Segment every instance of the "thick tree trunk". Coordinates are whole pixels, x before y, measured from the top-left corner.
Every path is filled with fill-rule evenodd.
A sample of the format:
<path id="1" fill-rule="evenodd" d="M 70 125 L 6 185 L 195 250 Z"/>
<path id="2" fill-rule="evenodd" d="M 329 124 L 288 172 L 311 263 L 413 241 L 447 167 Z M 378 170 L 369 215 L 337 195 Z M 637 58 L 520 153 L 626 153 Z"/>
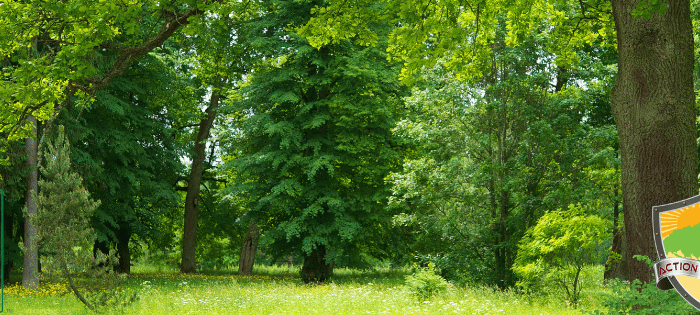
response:
<path id="1" fill-rule="evenodd" d="M 183 273 L 192 273 L 196 272 L 196 262 L 195 258 L 196 246 L 196 237 L 198 221 L 198 199 L 200 191 L 200 186 L 204 170 L 203 165 L 205 158 L 206 141 L 209 137 L 210 131 L 216 116 L 220 95 L 215 92 L 211 94 L 210 104 L 205 111 L 206 116 L 200 121 L 199 128 L 192 159 L 191 173 L 189 178 L 185 202 L 182 259 L 180 270 Z"/>
<path id="2" fill-rule="evenodd" d="M 697 152 L 695 119 L 696 115 L 693 86 L 693 39 L 689 0 L 666 1 L 668 8 L 662 16 L 655 14 L 652 19 L 634 18 L 631 14 L 638 0 L 613 0 L 613 8 L 618 44 L 618 74 L 612 93 L 612 109 L 620 139 L 624 223 L 626 231 L 630 280 L 639 279 L 644 282 L 651 282 L 653 277 L 649 266 L 633 258 L 634 255 L 644 255 L 657 259 L 652 234 L 652 207 L 697 195 Z"/>
<path id="3" fill-rule="evenodd" d="M 25 249 L 24 256 L 23 269 L 22 286 L 29 289 L 38 289 L 39 285 L 39 281 L 37 277 L 38 267 L 38 248 L 36 242 L 36 229 L 28 218 L 25 216 L 25 222 L 23 242 Z M 38 157 L 37 150 L 37 144 L 35 140 L 37 121 L 35 117 L 30 115 L 28 119 L 32 129 L 32 135 L 35 137 L 28 137 L 25 141 L 28 156 L 27 165 L 31 170 L 28 181 L 26 195 L 26 207 L 28 215 L 37 214 L 37 205 L 34 197 L 38 192 L 38 170 L 37 161 Z"/>
<path id="4" fill-rule="evenodd" d="M 117 243 L 118 265 L 114 267 L 116 272 L 124 274 L 130 274 L 130 256 L 129 243 L 131 235 L 131 229 L 127 228 L 119 228 L 117 235 Z M 122 222 L 123 225 L 128 223 Z"/>
<path id="5" fill-rule="evenodd" d="M 249 229 L 243 241 L 241 251 L 239 263 L 238 274 L 241 275 L 251 275 L 253 270 L 254 262 L 256 254 L 258 242 L 259 228 L 255 222 L 251 222 Z"/>
<path id="6" fill-rule="evenodd" d="M 324 260 L 327 253 L 326 247 L 322 245 L 318 245 L 305 260 L 301 272 L 302 279 L 306 283 L 314 283 L 323 282 L 333 275 L 334 263 L 329 264 Z"/>

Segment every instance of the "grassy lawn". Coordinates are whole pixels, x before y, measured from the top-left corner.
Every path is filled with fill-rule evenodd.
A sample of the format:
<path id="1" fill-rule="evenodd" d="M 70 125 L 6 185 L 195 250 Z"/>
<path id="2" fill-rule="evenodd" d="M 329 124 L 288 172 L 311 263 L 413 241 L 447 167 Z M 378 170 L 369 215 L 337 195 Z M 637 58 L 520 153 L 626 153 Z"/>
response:
<path id="1" fill-rule="evenodd" d="M 211 272 L 193 275 L 180 275 L 174 270 L 159 270 L 136 266 L 125 284 L 126 290 L 139 291 L 139 300 L 121 311 L 115 309 L 109 312 L 115 314 L 327 314 L 569 314 L 580 314 L 580 310 L 594 310 L 599 304 L 598 297 L 603 291 L 601 280 L 603 270 L 598 267 L 588 269 L 584 278 L 585 286 L 582 304 L 576 308 L 567 305 L 561 292 L 552 291 L 545 295 L 527 295 L 481 287 L 462 287 L 450 286 L 447 292 L 427 301 L 419 301 L 411 295 L 404 283 L 404 278 L 410 271 L 403 269 L 397 270 L 381 269 L 366 271 L 347 269 L 337 269 L 333 280 L 326 284 L 318 285 L 303 285 L 298 276 L 298 268 L 256 266 L 254 276 L 236 276 L 235 272 L 225 271 Z M 26 291 L 15 285 L 5 288 L 4 314 L 89 314 L 86 308 L 70 293 L 65 285 L 48 283 L 42 283 L 42 289 L 37 292 Z"/>

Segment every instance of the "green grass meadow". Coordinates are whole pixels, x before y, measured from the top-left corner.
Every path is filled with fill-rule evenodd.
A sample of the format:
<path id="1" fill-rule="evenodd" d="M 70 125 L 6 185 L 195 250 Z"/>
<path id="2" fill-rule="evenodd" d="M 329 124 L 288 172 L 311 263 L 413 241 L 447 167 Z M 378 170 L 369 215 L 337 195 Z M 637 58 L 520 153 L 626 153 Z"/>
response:
<path id="1" fill-rule="evenodd" d="M 426 301 L 420 301 L 411 294 L 405 283 L 405 276 L 411 273 L 409 269 L 380 269 L 370 270 L 336 269 L 334 278 L 326 284 L 306 285 L 298 278 L 299 267 L 256 266 L 253 276 L 239 276 L 231 271 L 208 272 L 192 275 L 182 275 L 171 269 L 135 266 L 124 286 L 125 291 L 138 292 L 139 300 L 124 308 L 106 310 L 108 314 L 302 314 L 532 314 L 579 314 L 583 311 L 600 309 L 600 295 L 606 290 L 602 283 L 602 267 L 592 267 L 586 270 L 583 280 L 584 286 L 583 299 L 578 307 L 567 305 L 563 293 L 556 290 L 536 295 L 530 295 L 484 287 L 462 287 L 450 285 L 447 291 Z M 68 290 L 67 286 L 57 283 L 45 282 L 40 291 L 27 291 L 16 285 L 5 287 L 4 314 L 92 314 Z"/>

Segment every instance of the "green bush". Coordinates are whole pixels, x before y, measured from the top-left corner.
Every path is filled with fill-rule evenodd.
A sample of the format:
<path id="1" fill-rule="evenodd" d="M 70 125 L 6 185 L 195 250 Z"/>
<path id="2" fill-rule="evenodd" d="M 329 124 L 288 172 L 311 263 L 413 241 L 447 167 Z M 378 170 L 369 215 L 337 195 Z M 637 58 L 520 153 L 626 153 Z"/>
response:
<path id="1" fill-rule="evenodd" d="M 528 230 L 520 242 L 516 259 L 512 269 L 519 278 L 518 285 L 529 291 L 540 291 L 546 286 L 558 286 L 565 292 L 569 301 L 574 305 L 578 303 L 582 289 L 580 278 L 583 267 L 597 263 L 603 253 L 601 243 L 608 234 L 609 222 L 599 216 L 587 214 L 580 206 L 571 205 L 568 210 L 549 211 L 538 220 L 537 224 Z"/>
<path id="2" fill-rule="evenodd" d="M 629 283 L 614 279 L 607 284 L 612 287 L 612 293 L 604 295 L 603 304 L 608 310 L 608 312 L 597 311 L 587 313 L 596 315 L 609 314 L 630 314 L 641 315 L 664 314 L 696 314 L 697 310 L 692 305 L 688 303 L 674 290 L 659 290 L 653 282 L 649 283 L 642 283 L 638 280 L 634 280 L 630 287 Z M 649 266 L 653 268 L 653 262 L 648 257 L 638 255 L 634 257 L 641 261 L 646 261 Z"/>
<path id="3" fill-rule="evenodd" d="M 654 283 L 642 283 L 638 280 L 634 280 L 630 287 L 629 282 L 624 282 L 614 279 L 607 284 L 611 286 L 613 293 L 605 295 L 602 304 L 609 310 L 606 312 L 597 311 L 587 313 L 596 315 L 609 314 L 633 314 L 637 315 L 676 314 L 696 314 L 697 310 L 692 305 L 688 303 L 674 290 L 659 290 Z"/>
<path id="4" fill-rule="evenodd" d="M 415 273 L 406 277 L 406 284 L 409 289 L 409 291 L 421 301 L 429 299 L 434 296 L 447 290 L 447 281 L 436 273 L 434 264 L 429 263 L 428 266 L 420 269 Z"/>

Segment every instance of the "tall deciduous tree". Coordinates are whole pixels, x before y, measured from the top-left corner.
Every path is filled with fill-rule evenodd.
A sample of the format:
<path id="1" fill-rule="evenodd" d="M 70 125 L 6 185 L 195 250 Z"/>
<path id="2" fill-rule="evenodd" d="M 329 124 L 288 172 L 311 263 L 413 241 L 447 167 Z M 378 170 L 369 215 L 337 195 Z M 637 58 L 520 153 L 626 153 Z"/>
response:
<path id="1" fill-rule="evenodd" d="M 238 141 L 243 146 L 230 148 L 240 157 L 228 163 L 236 172 L 237 189 L 251 194 L 252 212 L 268 220 L 260 223 L 273 254 L 288 256 L 292 250 L 305 256 L 302 275 L 306 281 L 323 281 L 331 275 L 335 263 L 347 263 L 349 258 L 358 258 L 361 251 L 379 250 L 382 226 L 386 226 L 388 215 L 384 207 L 389 191 L 384 179 L 389 172 L 397 168 L 400 155 L 396 139 L 390 132 L 396 121 L 403 89 L 396 79 L 398 68 L 388 63 L 383 48 L 356 46 L 347 41 L 319 49 L 312 48 L 300 35 L 285 30 L 289 24 L 298 25 L 306 22 L 309 10 L 315 3 L 293 3 L 279 2 L 278 10 L 269 16 L 263 31 L 270 35 L 265 42 L 273 57 L 266 60 L 266 67 L 257 70 L 245 92 L 243 101 L 234 104 L 245 118 Z M 381 23 L 372 25 L 381 29 Z"/>
<path id="2" fill-rule="evenodd" d="M 201 20 L 199 24 L 191 26 L 186 32 L 192 34 L 187 43 L 191 44 L 191 51 L 195 58 L 193 73 L 201 84 L 208 89 L 209 98 L 205 109 L 199 120 L 190 158 L 192 162 L 187 182 L 187 190 L 185 199 L 182 256 L 180 271 L 184 273 L 191 273 L 196 272 L 196 250 L 200 203 L 200 193 L 203 176 L 205 172 L 206 150 L 207 146 L 210 142 L 210 135 L 219 111 L 220 104 L 225 98 L 228 93 L 226 91 L 235 87 L 250 62 L 251 52 L 245 49 L 246 36 L 237 29 L 236 24 L 248 18 L 239 7 L 239 12 L 207 17 Z"/>
<path id="3" fill-rule="evenodd" d="M 682 199 L 697 194 L 697 150 L 695 140 L 695 110 L 693 92 L 693 40 L 689 1 L 653 1 L 649 7 L 646 1 L 623 0 L 610 2 L 591 0 L 587 1 L 522 1 L 490 3 L 475 1 L 465 6 L 452 1 L 423 3 L 419 0 L 408 4 L 403 1 L 391 1 L 385 6 L 372 5 L 372 0 L 345 8 L 347 1 L 330 1 L 327 6 L 316 10 L 317 16 L 303 30 L 316 47 L 344 38 L 356 37 L 363 42 L 373 42 L 373 33 L 366 26 L 351 21 L 374 16 L 389 16 L 401 26 L 393 32 L 391 52 L 406 61 L 405 76 L 412 76 L 421 67 L 445 55 L 452 57 L 450 65 L 466 78 L 481 75 L 480 60 L 490 52 L 490 37 L 498 20 L 498 13 L 508 13 L 509 44 L 516 45 L 522 34 L 539 30 L 532 28 L 534 20 L 545 20 L 555 26 L 541 33 L 550 37 L 559 66 L 578 62 L 572 50 L 599 37 L 617 42 L 619 65 L 615 86 L 612 92 L 612 110 L 616 120 L 620 141 L 623 204 L 629 249 L 627 255 L 655 255 L 649 224 L 652 206 Z M 630 279 L 651 280 L 647 266 L 640 262 L 630 262 Z M 610 28 L 613 17 L 615 30 Z"/>
<path id="4" fill-rule="evenodd" d="M 107 88 L 96 93 L 94 102 L 87 110 L 76 106 L 66 109 L 57 120 L 66 127 L 67 135 L 73 143 L 72 149 L 73 163 L 76 169 L 84 177 L 86 186 L 91 192 L 93 197 L 101 201 L 100 207 L 96 210 L 91 222 L 97 233 L 97 248 L 106 254 L 112 246 L 117 248 L 119 259 L 116 271 L 129 274 L 131 262 L 130 240 L 135 236 L 150 244 L 158 241 L 173 228 L 163 228 L 161 221 L 172 216 L 179 201 L 174 186 L 183 167 L 178 159 L 179 151 L 174 137 L 176 132 L 171 125 L 178 109 L 171 105 L 179 100 L 179 94 L 173 94 L 168 88 L 174 83 L 171 66 L 156 56 L 147 55 L 141 58 L 120 77 L 113 80 Z"/>
<path id="5" fill-rule="evenodd" d="M 89 98 L 128 68 L 134 59 L 147 53 L 160 45 L 182 26 L 187 25 L 191 19 L 216 6 L 216 1 L 172 2 L 102 1 L 71 0 L 59 3 L 44 1 L 5 1 L 0 8 L 0 58 L 11 60 L 11 66 L 2 68 L 3 76 L 10 79 L 0 81 L 0 130 L 7 141 L 26 137 L 32 127 L 26 124 L 28 116 L 34 116 L 40 121 L 46 121 L 44 134 L 38 139 L 37 151 L 42 151 L 45 135 L 51 135 L 55 118 L 70 102 L 74 95 Z M 41 164 L 40 155 L 36 161 Z M 98 67 L 105 64 L 104 70 Z M 145 11 L 148 18 L 143 17 Z"/>
<path id="6" fill-rule="evenodd" d="M 637 1 L 616 0 L 612 2 L 618 41 L 618 70 L 617 79 L 612 90 L 612 111 L 615 118 L 620 139 L 621 167 L 624 217 L 627 236 L 627 257 L 630 264 L 630 279 L 639 279 L 645 282 L 652 281 L 652 276 L 645 263 L 632 259 L 633 255 L 655 256 L 653 233 L 650 227 L 652 207 L 688 198 L 698 193 L 697 173 L 698 159 L 696 136 L 696 111 L 693 84 L 694 51 L 690 5 L 690 0 L 666 1 L 667 9 L 651 14 L 651 19 L 636 17 L 631 13 L 638 7 Z"/>
<path id="7" fill-rule="evenodd" d="M 217 87 L 212 93 L 210 100 L 204 115 L 199 123 L 199 127 L 194 145 L 191 168 L 187 184 L 187 192 L 185 200 L 183 237 L 182 254 L 182 261 L 180 265 L 180 271 L 184 273 L 191 273 L 196 272 L 196 261 L 195 257 L 198 221 L 200 187 L 204 170 L 204 163 L 206 156 L 205 151 L 211 128 L 216 118 L 221 93 Z"/>
<path id="8" fill-rule="evenodd" d="M 545 211 L 563 208 L 582 201 L 598 212 L 611 204 L 606 187 L 593 180 L 610 170 L 611 154 L 606 141 L 612 128 L 605 126 L 593 128 L 588 121 L 594 112 L 589 108 L 591 92 L 578 85 L 594 90 L 595 84 L 585 77 L 582 68 L 570 68 L 567 75 L 576 80 L 561 80 L 561 71 L 552 65 L 552 59 L 536 36 L 531 36 L 519 47 L 508 47 L 504 41 L 506 29 L 500 26 L 492 50 L 492 63 L 482 77 L 465 83 L 457 79 L 455 73 L 444 68 L 447 61 L 441 61 L 434 68 L 421 70 L 422 78 L 414 86 L 412 95 L 405 100 L 411 113 L 397 125 L 396 132 L 416 145 L 415 154 L 405 162 L 403 171 L 392 175 L 393 186 L 392 204 L 405 211 L 394 219 L 399 226 L 418 235 L 411 252 L 416 253 L 422 263 L 433 262 L 451 279 L 496 284 L 503 287 L 513 285 L 515 280 L 510 270 L 516 256 L 516 246 L 522 236 Z M 596 59 L 581 53 L 592 66 L 603 66 Z"/>

